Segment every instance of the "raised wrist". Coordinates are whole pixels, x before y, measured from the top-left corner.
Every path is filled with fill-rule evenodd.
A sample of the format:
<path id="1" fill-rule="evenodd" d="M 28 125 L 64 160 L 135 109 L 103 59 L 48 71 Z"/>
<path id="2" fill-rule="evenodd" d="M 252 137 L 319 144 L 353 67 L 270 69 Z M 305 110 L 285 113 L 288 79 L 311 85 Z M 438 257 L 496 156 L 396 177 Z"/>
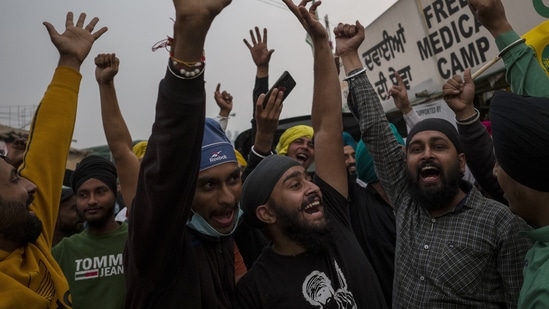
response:
<path id="1" fill-rule="evenodd" d="M 259 66 L 257 67 L 257 71 L 256 75 L 258 78 L 262 78 L 268 76 L 269 71 L 269 67 L 268 65 L 266 66 Z"/>
<path id="2" fill-rule="evenodd" d="M 513 30 L 512 26 L 510 25 L 508 21 L 504 21 L 506 22 L 499 23 L 497 24 L 498 26 L 491 29 L 489 31 L 495 39 L 501 35 L 502 34 Z"/>
<path id="3" fill-rule="evenodd" d="M 82 62 L 79 60 L 73 57 L 64 56 L 60 56 L 58 63 L 58 66 L 62 66 L 71 68 L 79 72 Z"/>
<path id="4" fill-rule="evenodd" d="M 414 109 L 410 106 L 412 105 L 408 105 L 408 106 L 402 108 L 401 111 L 404 114 L 408 114 Z"/>
<path id="5" fill-rule="evenodd" d="M 456 113 L 456 120 L 459 121 L 463 121 L 468 119 L 476 115 L 476 109 L 472 108 L 473 109 L 469 109 Z"/>
<path id="6" fill-rule="evenodd" d="M 223 117 L 228 118 L 230 114 L 230 110 L 220 110 L 219 115 L 221 117 Z"/>
<path id="7" fill-rule="evenodd" d="M 99 86 L 110 86 L 114 84 L 114 80 L 112 79 L 108 79 L 110 80 L 99 80 L 97 81 Z"/>
<path id="8" fill-rule="evenodd" d="M 475 122 L 479 119 L 480 115 L 479 111 L 475 108 L 474 108 L 472 112 L 462 113 L 461 112 L 458 116 L 456 113 L 456 122 L 461 125 L 469 125 Z"/>

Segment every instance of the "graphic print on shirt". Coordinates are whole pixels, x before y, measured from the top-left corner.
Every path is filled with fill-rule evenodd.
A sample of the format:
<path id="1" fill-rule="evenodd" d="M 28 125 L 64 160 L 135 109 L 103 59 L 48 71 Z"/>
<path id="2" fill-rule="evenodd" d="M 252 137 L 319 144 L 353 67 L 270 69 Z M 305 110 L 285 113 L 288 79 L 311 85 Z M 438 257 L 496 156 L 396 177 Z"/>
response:
<path id="1" fill-rule="evenodd" d="M 348 291 L 346 280 L 337 262 L 334 259 L 334 264 L 338 278 L 338 284 L 339 288 L 335 291 L 331 281 L 325 273 L 316 270 L 311 272 L 305 279 L 302 286 L 302 293 L 305 299 L 312 305 L 322 308 L 330 303 L 335 301 L 337 305 L 337 308 L 344 309 L 350 308 L 355 309 L 357 308 L 352 292 Z"/>
<path id="2" fill-rule="evenodd" d="M 121 253 L 119 254 L 114 254 L 102 256 L 99 256 L 75 260 L 76 269 L 75 274 L 75 281 L 119 275 L 123 275 L 123 254 Z"/>

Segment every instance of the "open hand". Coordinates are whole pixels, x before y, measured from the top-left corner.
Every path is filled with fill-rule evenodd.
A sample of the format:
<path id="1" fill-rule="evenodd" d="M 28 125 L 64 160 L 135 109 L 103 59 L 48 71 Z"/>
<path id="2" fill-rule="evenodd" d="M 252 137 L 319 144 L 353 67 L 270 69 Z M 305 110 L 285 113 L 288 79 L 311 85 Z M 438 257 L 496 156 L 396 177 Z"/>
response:
<path id="1" fill-rule="evenodd" d="M 52 42 L 58 50 L 60 55 L 60 59 L 59 64 L 69 66 L 78 69 L 89 53 L 94 43 L 101 35 L 107 31 L 107 27 L 103 27 L 94 33 L 93 31 L 99 20 L 96 16 L 84 27 L 84 23 L 86 18 L 86 13 L 81 13 L 75 26 L 73 23 L 73 12 L 68 12 L 66 16 L 65 31 L 61 34 L 59 34 L 52 24 L 48 22 L 43 23 L 49 34 Z"/>
<path id="2" fill-rule="evenodd" d="M 258 27 L 255 27 L 255 36 L 253 30 L 250 30 L 251 44 L 244 38 L 243 41 L 250 51 L 253 60 L 257 67 L 267 67 L 269 64 L 271 56 L 274 51 L 274 49 L 269 50 L 267 46 L 267 30 L 265 27 L 263 30 L 263 35 L 262 37 Z"/>

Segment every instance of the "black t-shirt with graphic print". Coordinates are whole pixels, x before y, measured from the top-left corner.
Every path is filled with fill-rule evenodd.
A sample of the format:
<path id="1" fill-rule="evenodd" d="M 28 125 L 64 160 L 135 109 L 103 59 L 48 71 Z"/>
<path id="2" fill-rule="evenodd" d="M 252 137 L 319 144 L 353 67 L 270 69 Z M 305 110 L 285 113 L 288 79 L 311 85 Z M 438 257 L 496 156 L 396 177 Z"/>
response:
<path id="1" fill-rule="evenodd" d="M 261 255 L 248 272 L 238 283 L 235 308 L 340 308 L 387 308 L 381 288 L 374 270 L 364 254 L 351 228 L 347 200 L 334 189 L 316 176 L 314 181 L 322 190 L 325 213 L 331 225 L 334 237 L 334 249 L 322 251 L 318 253 L 305 253 L 294 256 L 282 256 L 276 253 L 269 247 L 265 248 Z"/>

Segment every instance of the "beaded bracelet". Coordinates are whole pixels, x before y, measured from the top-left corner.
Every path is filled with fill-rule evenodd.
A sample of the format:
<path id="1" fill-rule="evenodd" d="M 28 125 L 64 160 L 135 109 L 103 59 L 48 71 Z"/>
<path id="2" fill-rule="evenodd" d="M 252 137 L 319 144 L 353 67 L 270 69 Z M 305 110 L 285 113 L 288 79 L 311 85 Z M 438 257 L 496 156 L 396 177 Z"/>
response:
<path id="1" fill-rule="evenodd" d="M 196 62 L 192 64 L 183 64 L 173 60 L 175 58 L 171 58 L 173 67 L 175 67 L 181 75 L 187 77 L 187 78 L 191 78 L 195 77 L 199 75 L 203 72 L 205 67 L 205 63 L 203 62 Z M 191 67 L 186 69 L 181 66 L 184 65 L 187 67 Z"/>
<path id="2" fill-rule="evenodd" d="M 178 78 L 183 79 L 191 79 L 195 78 L 199 76 L 204 72 L 205 64 L 205 58 L 204 53 L 199 61 L 187 62 L 174 57 L 173 53 L 170 49 L 170 63 L 168 66 L 169 71 Z M 167 36 L 167 38 L 155 43 L 152 47 L 153 52 L 161 48 L 167 49 L 173 46 L 173 41 L 174 41 L 172 37 Z"/>
<path id="3" fill-rule="evenodd" d="M 204 72 L 205 66 L 205 58 L 203 55 L 199 61 L 191 62 L 183 61 L 174 57 L 175 56 L 170 56 L 170 63 L 169 68 L 172 73 L 173 74 L 180 78 L 187 79 L 191 79 L 195 78 L 199 76 Z M 175 70 L 178 74 L 173 71 Z"/>
<path id="4" fill-rule="evenodd" d="M 183 79 L 192 79 L 196 78 L 202 74 L 203 74 L 205 68 L 205 64 L 200 62 L 197 63 L 195 68 L 191 71 L 188 71 L 188 69 L 183 68 L 179 66 L 176 62 L 171 61 L 169 65 L 168 66 L 169 71 L 175 76 L 178 78 Z"/>

